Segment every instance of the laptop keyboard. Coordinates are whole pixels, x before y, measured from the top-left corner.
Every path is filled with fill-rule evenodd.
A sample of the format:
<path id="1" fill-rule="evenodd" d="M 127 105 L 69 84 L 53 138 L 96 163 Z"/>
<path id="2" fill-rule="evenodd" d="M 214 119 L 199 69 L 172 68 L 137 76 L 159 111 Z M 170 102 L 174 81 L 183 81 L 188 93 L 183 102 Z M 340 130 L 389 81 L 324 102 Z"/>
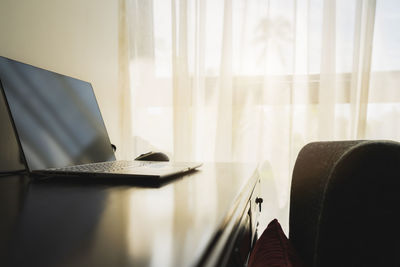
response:
<path id="1" fill-rule="evenodd" d="M 116 172 L 128 167 L 140 167 L 148 165 L 153 163 L 154 162 L 138 161 L 120 160 L 118 161 L 112 161 L 106 162 L 94 163 L 79 165 L 72 166 L 60 168 L 55 168 L 49 169 L 47 170 L 56 171 L 80 172 L 96 172 L 103 173 Z"/>

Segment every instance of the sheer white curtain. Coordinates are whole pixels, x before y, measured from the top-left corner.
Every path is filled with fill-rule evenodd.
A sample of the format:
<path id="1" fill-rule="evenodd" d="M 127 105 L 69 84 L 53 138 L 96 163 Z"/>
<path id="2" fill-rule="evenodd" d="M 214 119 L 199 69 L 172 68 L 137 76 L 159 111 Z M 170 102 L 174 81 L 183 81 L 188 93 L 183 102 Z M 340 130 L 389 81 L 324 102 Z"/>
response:
<path id="1" fill-rule="evenodd" d="M 400 140 L 400 91 L 398 87 L 400 80 L 400 34 L 396 28 L 400 23 L 400 2 L 393 0 L 287 0 L 120 0 L 120 49 L 121 85 L 126 88 L 122 106 L 124 141 L 127 145 L 125 155 L 131 157 L 150 150 L 166 151 L 174 160 L 195 161 L 216 161 L 257 162 L 261 173 L 265 178 L 265 207 L 269 209 L 265 223 L 271 217 L 279 217 L 287 230 L 288 202 L 291 172 L 298 152 L 304 144 L 312 141 L 374 138 Z"/>

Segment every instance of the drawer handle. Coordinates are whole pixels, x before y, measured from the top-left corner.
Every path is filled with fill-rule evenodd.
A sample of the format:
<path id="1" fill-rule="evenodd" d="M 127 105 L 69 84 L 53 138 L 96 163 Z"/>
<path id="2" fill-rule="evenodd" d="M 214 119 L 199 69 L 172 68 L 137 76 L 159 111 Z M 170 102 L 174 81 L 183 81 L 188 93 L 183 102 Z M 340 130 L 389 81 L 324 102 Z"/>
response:
<path id="1" fill-rule="evenodd" d="M 259 212 L 261 212 L 261 206 L 263 202 L 263 198 L 256 197 L 258 198 L 255 199 L 255 203 L 259 205 Z"/>

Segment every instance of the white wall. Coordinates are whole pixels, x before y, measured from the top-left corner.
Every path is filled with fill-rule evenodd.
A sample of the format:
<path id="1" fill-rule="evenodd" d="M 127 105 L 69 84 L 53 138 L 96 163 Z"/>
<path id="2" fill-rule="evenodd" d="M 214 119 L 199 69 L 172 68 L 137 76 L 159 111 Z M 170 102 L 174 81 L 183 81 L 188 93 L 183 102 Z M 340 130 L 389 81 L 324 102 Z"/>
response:
<path id="1" fill-rule="evenodd" d="M 118 1 L 102 0 L 0 0 L 0 55 L 87 81 L 92 83 L 96 95 L 112 142 L 119 145 L 120 140 L 118 76 Z"/>

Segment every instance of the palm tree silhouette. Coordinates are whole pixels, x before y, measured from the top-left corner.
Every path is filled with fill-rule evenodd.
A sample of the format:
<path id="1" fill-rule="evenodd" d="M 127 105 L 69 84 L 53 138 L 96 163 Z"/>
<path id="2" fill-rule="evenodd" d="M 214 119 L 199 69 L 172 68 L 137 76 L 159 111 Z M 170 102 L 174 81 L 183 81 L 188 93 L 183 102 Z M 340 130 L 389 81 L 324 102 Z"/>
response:
<path id="1" fill-rule="evenodd" d="M 292 34 L 292 26 L 290 22 L 286 19 L 282 17 L 272 18 L 267 17 L 262 19 L 261 19 L 255 29 L 255 38 L 254 43 L 263 43 L 263 48 L 259 60 L 262 61 L 267 55 L 269 48 L 270 50 L 272 45 L 278 51 L 280 60 L 283 64 L 284 60 L 284 53 L 283 49 L 285 45 L 293 41 Z"/>

